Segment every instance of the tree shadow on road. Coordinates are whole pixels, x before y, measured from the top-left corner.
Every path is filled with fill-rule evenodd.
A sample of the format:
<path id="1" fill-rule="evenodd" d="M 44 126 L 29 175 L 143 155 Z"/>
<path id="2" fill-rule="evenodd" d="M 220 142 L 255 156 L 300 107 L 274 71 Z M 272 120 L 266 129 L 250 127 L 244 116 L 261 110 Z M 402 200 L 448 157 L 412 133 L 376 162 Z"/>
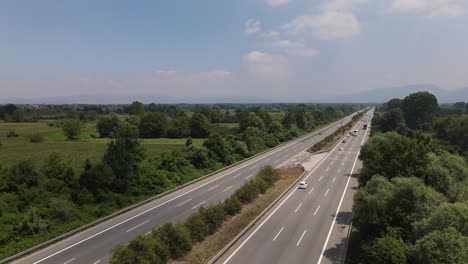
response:
<path id="1" fill-rule="evenodd" d="M 337 244 L 332 248 L 330 248 L 324 251 L 324 257 L 329 261 L 334 264 L 339 264 L 344 263 L 345 252 L 346 248 L 347 238 L 342 238 L 338 244 Z"/>

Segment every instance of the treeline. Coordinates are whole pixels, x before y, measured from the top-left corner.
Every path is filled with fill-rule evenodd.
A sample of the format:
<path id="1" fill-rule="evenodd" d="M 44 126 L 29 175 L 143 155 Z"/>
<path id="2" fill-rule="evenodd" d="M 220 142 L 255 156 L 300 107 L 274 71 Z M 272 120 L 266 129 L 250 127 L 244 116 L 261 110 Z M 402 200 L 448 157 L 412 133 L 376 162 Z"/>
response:
<path id="1" fill-rule="evenodd" d="M 462 157 L 448 152 L 445 147 L 432 138 L 428 131 L 437 131 L 437 122 L 433 116 L 426 114 L 437 112 L 437 102 L 430 93 L 415 93 L 405 98 L 400 106 L 387 108 L 385 112 L 378 114 L 373 126 L 375 130 L 371 138 L 363 147 L 360 156 L 364 163 L 364 167 L 359 179 L 360 187 L 355 197 L 353 226 L 359 231 L 352 237 L 348 262 L 353 263 L 468 263 L 468 183 L 468 164 Z M 392 105 L 391 100 L 387 105 Z"/>
<path id="2" fill-rule="evenodd" d="M 252 202 L 261 194 L 265 193 L 279 178 L 279 172 L 270 166 L 266 166 L 260 170 L 254 178 L 235 191 L 236 192 L 221 203 L 209 206 L 206 208 L 201 207 L 198 211 L 190 215 L 185 222 L 174 224 L 169 222 L 155 229 L 148 235 L 138 237 L 132 240 L 126 245 L 119 245 L 114 248 L 110 263 L 121 264 L 148 263 L 159 264 L 167 263 L 171 259 L 180 259 L 186 253 L 191 250 L 192 245 L 197 242 L 203 241 L 206 237 L 216 232 L 227 218 L 235 215 L 241 211 L 243 204 L 247 204 Z"/>
<path id="3" fill-rule="evenodd" d="M 272 117 L 269 113 L 262 109 L 251 112 L 247 110 L 239 111 L 242 120 L 239 128 L 224 130 L 208 122 L 208 136 L 202 146 L 191 144 L 191 138 L 187 138 L 185 148 L 179 151 L 167 152 L 157 157 L 146 157 L 140 137 L 142 133 L 139 128 L 129 120 L 125 120 L 111 130 L 112 138 L 102 159 L 95 162 L 86 161 L 80 171 L 75 171 L 60 153 L 53 154 L 38 168 L 30 161 L 22 161 L 8 168 L 0 166 L 0 231 L 0 258 L 6 257 L 127 206 L 185 183 L 227 165 L 231 164 L 302 134 L 316 126 L 351 113 L 352 108 L 339 106 L 320 109 L 310 106 L 296 106 L 306 110 L 294 115 L 300 118 L 304 115 L 310 115 L 310 111 L 323 112 L 323 118 L 316 120 L 308 119 L 307 129 L 297 129 L 297 121 L 291 122 L 291 128 L 285 128 L 283 120 Z M 203 119 L 203 113 L 194 113 L 192 117 L 199 116 Z"/>

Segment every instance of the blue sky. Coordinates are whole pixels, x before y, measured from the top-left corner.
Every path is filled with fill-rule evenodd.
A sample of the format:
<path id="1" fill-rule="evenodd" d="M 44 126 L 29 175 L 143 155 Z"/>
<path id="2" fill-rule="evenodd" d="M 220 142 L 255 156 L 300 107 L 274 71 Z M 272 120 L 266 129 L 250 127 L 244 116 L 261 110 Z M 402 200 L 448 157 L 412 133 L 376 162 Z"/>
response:
<path id="1" fill-rule="evenodd" d="M 166 1 L 34 1 L 0 1 L 0 90 L 2 97 L 21 98 L 37 98 L 73 95 L 126 95 L 168 98 L 175 102 L 230 100 L 237 101 L 260 98 L 264 101 L 313 101 L 318 98 L 370 89 L 420 83 L 431 83 L 450 89 L 468 86 L 468 0 L 336 0 L 320 1 L 288 0 L 243 0 L 229 1 L 211 0 L 189 1 L 176 0 Z"/>

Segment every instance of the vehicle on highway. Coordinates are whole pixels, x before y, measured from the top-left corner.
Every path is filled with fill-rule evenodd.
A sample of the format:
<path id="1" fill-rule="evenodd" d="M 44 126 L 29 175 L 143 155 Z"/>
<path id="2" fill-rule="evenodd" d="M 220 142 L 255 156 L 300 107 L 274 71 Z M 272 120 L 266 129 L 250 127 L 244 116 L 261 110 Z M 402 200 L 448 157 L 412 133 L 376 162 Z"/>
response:
<path id="1" fill-rule="evenodd" d="M 319 132 L 318 135 L 322 135 L 322 132 Z"/>
<path id="2" fill-rule="evenodd" d="M 308 185 L 305 181 L 303 181 L 299 183 L 298 189 L 306 189 Z"/>
<path id="3" fill-rule="evenodd" d="M 346 139 L 344 139 L 343 138 L 342 143 L 346 143 Z"/>
<path id="4" fill-rule="evenodd" d="M 341 147 L 337 150 L 342 151 L 343 151 L 343 148 Z"/>

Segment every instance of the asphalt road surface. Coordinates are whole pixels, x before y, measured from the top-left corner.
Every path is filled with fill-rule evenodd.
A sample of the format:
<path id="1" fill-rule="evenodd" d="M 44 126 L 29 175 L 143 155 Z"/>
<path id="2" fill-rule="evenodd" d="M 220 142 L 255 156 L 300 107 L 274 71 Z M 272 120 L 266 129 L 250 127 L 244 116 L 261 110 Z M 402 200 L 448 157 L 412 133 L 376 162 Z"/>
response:
<path id="1" fill-rule="evenodd" d="M 368 137 L 367 131 L 363 129 L 363 122 L 369 124 L 374 110 L 370 110 L 354 129 L 358 131 L 357 136 L 346 137 L 346 143 L 339 143 L 304 179 L 309 185 L 306 189 L 293 188 L 288 194 L 261 219 L 229 250 L 221 258 L 217 263 L 254 263 L 258 264 L 285 263 L 321 263 L 331 232 L 336 221 L 336 216 L 343 201 L 352 174 L 356 173 L 356 169 L 360 147 Z"/>
<path id="2" fill-rule="evenodd" d="M 83 263 L 87 264 L 108 263 L 113 248 L 118 244 L 124 244 L 139 235 L 147 234 L 154 228 L 168 221 L 175 222 L 182 221 L 201 206 L 218 203 L 230 195 L 247 180 L 255 175 L 260 168 L 266 165 L 278 167 L 310 147 L 334 131 L 343 124 L 345 124 L 351 119 L 351 115 L 326 127 L 271 150 L 266 153 L 176 191 L 88 229 L 16 261 L 13 263 L 65 263 L 70 264 Z M 333 191 L 328 194 L 332 197 Z M 300 213 L 307 212 L 301 209 Z M 322 204 L 324 208 L 328 204 Z"/>

